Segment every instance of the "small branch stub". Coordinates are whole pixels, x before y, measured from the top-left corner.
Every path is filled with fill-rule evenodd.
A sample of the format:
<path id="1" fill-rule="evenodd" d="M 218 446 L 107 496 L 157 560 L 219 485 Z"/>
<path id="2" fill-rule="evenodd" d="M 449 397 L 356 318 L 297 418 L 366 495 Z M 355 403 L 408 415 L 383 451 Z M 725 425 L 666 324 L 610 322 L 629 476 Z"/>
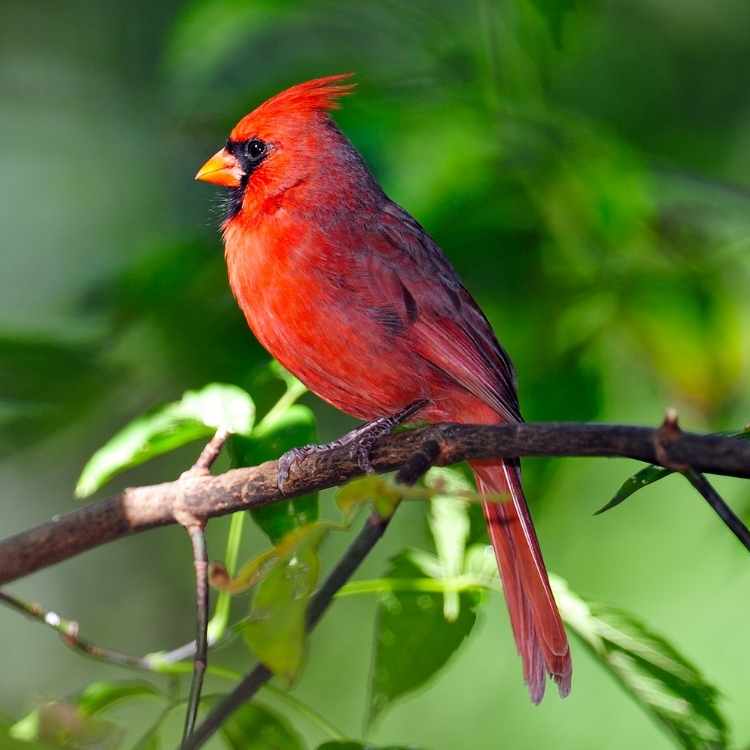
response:
<path id="1" fill-rule="evenodd" d="M 678 415 L 676 409 L 670 407 L 666 412 L 662 424 L 654 434 L 654 444 L 657 461 L 657 463 L 665 467 L 681 473 L 685 471 L 689 468 L 687 465 L 679 464 L 673 461 L 669 454 L 670 445 L 676 442 L 683 434 L 678 421 Z"/>
<path id="2" fill-rule="evenodd" d="M 208 473 L 220 454 L 226 442 L 230 435 L 230 433 L 223 429 L 218 429 L 216 433 L 203 449 L 192 468 L 187 472 L 199 475 L 204 475 Z"/>

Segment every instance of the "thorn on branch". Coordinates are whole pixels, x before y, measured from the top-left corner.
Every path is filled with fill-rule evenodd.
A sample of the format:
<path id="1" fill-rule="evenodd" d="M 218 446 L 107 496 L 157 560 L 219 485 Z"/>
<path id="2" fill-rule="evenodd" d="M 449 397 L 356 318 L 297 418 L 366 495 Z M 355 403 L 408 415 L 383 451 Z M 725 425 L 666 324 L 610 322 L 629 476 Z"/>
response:
<path id="1" fill-rule="evenodd" d="M 684 472 L 691 467 L 684 464 L 680 464 L 672 460 L 669 454 L 669 448 L 670 444 L 681 438 L 683 434 L 678 421 L 678 415 L 676 409 L 669 407 L 666 412 L 664 419 L 660 427 L 655 431 L 653 440 L 657 462 L 666 468 L 670 469 L 677 472 Z"/>

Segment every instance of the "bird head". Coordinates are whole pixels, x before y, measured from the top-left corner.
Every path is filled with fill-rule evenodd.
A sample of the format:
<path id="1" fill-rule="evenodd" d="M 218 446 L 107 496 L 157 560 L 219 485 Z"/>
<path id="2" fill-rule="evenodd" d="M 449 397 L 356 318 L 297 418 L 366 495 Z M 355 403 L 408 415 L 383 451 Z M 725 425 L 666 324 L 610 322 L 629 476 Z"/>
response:
<path id="1" fill-rule="evenodd" d="M 344 83 L 352 74 L 340 74 L 313 80 L 293 86 L 270 98 L 238 122 L 231 132 L 225 146 L 210 158 L 196 174 L 195 179 L 231 189 L 228 221 L 243 209 L 258 208 L 265 201 L 308 179 L 331 162 L 329 156 L 347 142 L 329 118 L 328 112 L 337 107 L 338 99 L 352 91 L 354 84 Z"/>

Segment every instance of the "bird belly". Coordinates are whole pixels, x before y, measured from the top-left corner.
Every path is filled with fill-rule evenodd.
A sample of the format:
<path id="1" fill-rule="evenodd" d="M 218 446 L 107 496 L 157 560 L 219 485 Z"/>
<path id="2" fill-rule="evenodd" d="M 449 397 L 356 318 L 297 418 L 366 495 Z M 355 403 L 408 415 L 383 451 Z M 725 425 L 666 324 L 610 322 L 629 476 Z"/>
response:
<path id="1" fill-rule="evenodd" d="M 403 351 L 400 343 L 388 341 L 358 329 L 351 319 L 346 319 L 338 308 L 308 299 L 280 297 L 268 306 L 253 306 L 245 313 L 249 323 L 259 340 L 275 358 L 319 396 L 339 409 L 358 418 L 369 419 L 394 413 L 424 395 L 425 386 L 407 351 Z"/>

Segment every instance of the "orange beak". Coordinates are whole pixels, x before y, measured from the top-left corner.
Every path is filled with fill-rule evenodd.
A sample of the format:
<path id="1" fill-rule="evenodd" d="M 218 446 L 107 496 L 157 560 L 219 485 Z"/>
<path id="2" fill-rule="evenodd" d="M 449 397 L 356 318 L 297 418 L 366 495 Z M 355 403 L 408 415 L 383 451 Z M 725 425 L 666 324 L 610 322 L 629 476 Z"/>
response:
<path id="1" fill-rule="evenodd" d="M 239 187 L 244 173 L 237 159 L 223 148 L 206 161 L 195 176 L 195 179 L 201 181 L 229 188 L 234 188 Z"/>

